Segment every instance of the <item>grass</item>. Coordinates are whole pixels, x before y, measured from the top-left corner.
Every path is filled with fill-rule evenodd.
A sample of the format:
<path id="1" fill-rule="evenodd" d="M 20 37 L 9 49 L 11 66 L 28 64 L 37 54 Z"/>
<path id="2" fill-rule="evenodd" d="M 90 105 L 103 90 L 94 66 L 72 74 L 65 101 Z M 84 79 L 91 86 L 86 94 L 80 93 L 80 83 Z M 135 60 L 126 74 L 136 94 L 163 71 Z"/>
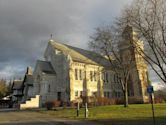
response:
<path id="1" fill-rule="evenodd" d="M 139 124 L 146 125 L 153 125 L 152 118 L 152 114 L 151 105 L 149 104 L 137 104 L 133 105 L 129 105 L 129 107 L 127 108 L 125 108 L 121 105 L 102 106 L 95 107 L 91 108 L 89 108 L 89 115 L 88 120 L 92 120 L 98 122 L 105 123 L 105 125 L 141 125 Z M 60 117 L 59 118 L 84 119 L 84 108 L 80 109 L 80 116 L 78 117 L 76 117 L 76 109 L 65 109 L 54 111 L 41 111 L 41 113 L 45 113 L 56 117 L 56 118 Z M 156 125 L 166 125 L 166 104 L 156 104 L 154 105 L 155 109 Z"/>

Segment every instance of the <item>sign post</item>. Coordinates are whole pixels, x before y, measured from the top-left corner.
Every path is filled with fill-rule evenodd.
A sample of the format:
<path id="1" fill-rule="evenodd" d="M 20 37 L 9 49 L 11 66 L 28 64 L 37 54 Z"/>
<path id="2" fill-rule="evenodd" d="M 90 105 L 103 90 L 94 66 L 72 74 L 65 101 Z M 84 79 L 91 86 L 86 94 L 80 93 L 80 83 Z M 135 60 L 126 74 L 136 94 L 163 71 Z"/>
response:
<path id="1" fill-rule="evenodd" d="M 154 103 L 152 95 L 154 93 L 153 86 L 149 85 L 147 88 L 147 92 L 149 93 L 150 97 L 151 104 L 152 108 L 153 122 L 154 125 L 157 125 L 155 124 L 155 120 L 154 107 Z"/>

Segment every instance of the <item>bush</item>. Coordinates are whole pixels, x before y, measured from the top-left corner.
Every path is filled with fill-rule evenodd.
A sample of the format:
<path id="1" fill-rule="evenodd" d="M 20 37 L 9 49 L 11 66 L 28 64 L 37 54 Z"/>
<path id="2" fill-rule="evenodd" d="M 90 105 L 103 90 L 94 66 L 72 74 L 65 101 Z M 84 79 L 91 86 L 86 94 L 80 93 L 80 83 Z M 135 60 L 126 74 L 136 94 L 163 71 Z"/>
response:
<path id="1" fill-rule="evenodd" d="M 142 104 L 143 102 L 142 98 L 138 97 L 128 97 L 128 103 L 131 104 Z M 116 104 L 124 104 L 124 98 L 117 98 L 116 100 Z"/>
<path id="2" fill-rule="evenodd" d="M 143 104 L 143 102 L 142 98 L 138 97 L 129 97 L 129 104 Z"/>
<path id="3" fill-rule="evenodd" d="M 154 100 L 155 103 L 165 103 L 165 100 L 164 99 L 160 97 L 156 97 Z"/>
<path id="4" fill-rule="evenodd" d="M 73 101 L 69 103 L 71 104 L 69 106 L 73 108 L 75 108 L 77 105 L 77 103 Z"/>
<path id="5" fill-rule="evenodd" d="M 54 106 L 53 107 L 53 102 L 49 101 L 50 102 L 46 102 L 45 105 L 47 109 L 47 110 L 51 110 Z"/>
<path id="6" fill-rule="evenodd" d="M 103 105 L 111 105 L 120 104 L 124 104 L 124 98 L 113 98 L 109 99 L 111 98 L 101 97 L 97 97 L 96 100 L 98 100 L 94 103 L 95 102 L 91 102 L 92 104 L 90 105 L 94 104 L 94 106 L 96 102 L 96 105 L 100 105 L 98 106 Z M 142 98 L 134 97 L 129 97 L 129 101 L 128 99 L 129 104 L 142 104 L 143 103 Z"/>
<path id="7" fill-rule="evenodd" d="M 61 105 L 61 101 L 56 101 L 58 100 L 54 101 L 49 101 L 45 103 L 45 107 L 48 109 L 46 110 L 50 110 L 56 107 L 62 106 Z"/>
<path id="8" fill-rule="evenodd" d="M 118 98 L 113 98 L 109 99 L 111 98 L 101 97 L 89 97 L 87 98 L 88 106 L 92 107 L 93 106 L 97 106 L 108 105 L 123 104 L 124 100 L 123 102 L 123 97 L 122 99 L 120 98 L 116 99 Z M 84 100 L 84 102 L 83 105 L 85 102 Z"/>
<path id="9" fill-rule="evenodd" d="M 116 98 L 115 100 L 117 101 L 114 103 L 119 104 L 124 104 L 124 98 Z"/>
<path id="10" fill-rule="evenodd" d="M 110 99 L 105 97 L 98 97 L 97 100 L 97 105 L 112 105 L 116 104 L 116 99 L 112 99 L 114 98 Z"/>

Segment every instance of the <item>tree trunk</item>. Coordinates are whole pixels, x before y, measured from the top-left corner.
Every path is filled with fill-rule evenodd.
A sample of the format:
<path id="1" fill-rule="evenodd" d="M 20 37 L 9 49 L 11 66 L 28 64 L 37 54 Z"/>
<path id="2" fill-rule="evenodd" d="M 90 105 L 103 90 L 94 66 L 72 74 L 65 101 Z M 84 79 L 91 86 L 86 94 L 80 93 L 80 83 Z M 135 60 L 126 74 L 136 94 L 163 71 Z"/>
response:
<path id="1" fill-rule="evenodd" d="M 128 95 L 127 84 L 125 84 L 124 97 L 124 107 L 128 107 Z"/>
<path id="2" fill-rule="evenodd" d="M 125 94 L 124 99 L 125 97 L 124 102 L 124 107 L 128 107 L 128 91 L 125 91 Z"/>

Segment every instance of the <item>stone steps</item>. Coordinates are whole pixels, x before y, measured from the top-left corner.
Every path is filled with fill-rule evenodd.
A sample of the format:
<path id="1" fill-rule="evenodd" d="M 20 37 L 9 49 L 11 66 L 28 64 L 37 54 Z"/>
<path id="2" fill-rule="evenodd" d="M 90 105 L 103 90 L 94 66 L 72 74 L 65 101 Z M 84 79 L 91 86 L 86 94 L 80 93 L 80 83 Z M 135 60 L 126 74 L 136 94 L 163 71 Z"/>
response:
<path id="1" fill-rule="evenodd" d="M 24 109 L 33 108 L 39 108 L 40 104 L 40 95 L 36 95 L 36 96 L 29 99 L 25 102 L 21 104 L 20 105 L 20 109 Z"/>

